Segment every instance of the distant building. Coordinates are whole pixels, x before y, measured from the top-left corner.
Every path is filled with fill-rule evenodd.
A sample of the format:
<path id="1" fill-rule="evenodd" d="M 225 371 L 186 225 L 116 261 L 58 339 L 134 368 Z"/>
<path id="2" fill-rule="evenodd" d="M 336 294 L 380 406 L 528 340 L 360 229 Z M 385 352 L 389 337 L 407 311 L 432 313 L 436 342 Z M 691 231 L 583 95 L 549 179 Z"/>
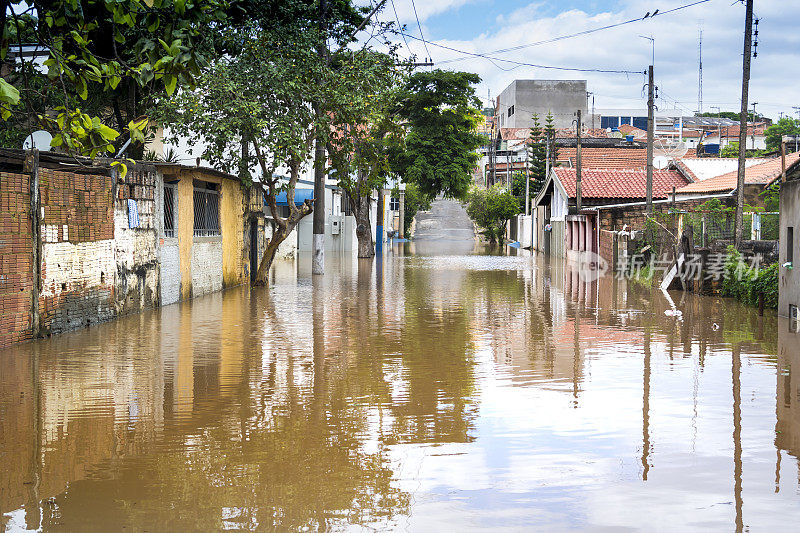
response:
<path id="1" fill-rule="evenodd" d="M 581 110 L 584 117 L 587 117 L 587 80 L 515 80 L 507 88 L 502 91 L 497 99 L 497 116 L 499 120 L 499 128 L 530 128 L 533 124 L 532 115 L 537 114 L 542 124 L 548 112 L 552 114 L 556 128 L 569 128 L 573 126 L 577 110 Z"/>

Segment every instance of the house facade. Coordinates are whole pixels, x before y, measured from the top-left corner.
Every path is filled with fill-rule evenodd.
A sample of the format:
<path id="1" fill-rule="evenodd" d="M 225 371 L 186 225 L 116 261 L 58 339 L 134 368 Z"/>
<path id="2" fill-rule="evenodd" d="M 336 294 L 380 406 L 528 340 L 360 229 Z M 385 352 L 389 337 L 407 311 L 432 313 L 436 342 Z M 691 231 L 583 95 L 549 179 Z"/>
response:
<path id="1" fill-rule="evenodd" d="M 119 316 L 180 301 L 248 282 L 253 276 L 264 250 L 266 236 L 260 189 L 244 187 L 237 177 L 206 168 L 169 164 L 140 163 L 130 168 L 124 178 L 109 162 L 82 160 L 55 154 L 2 149 L 3 162 L 0 168 L 0 242 L 3 258 L 0 273 L 0 346 L 93 325 Z"/>
<path id="2" fill-rule="evenodd" d="M 599 253 L 599 222 L 594 207 L 642 202 L 646 197 L 646 171 L 582 168 L 581 193 L 581 211 L 577 211 L 577 173 L 575 168 L 555 167 L 534 201 L 533 224 L 533 249 L 552 255 L 566 257 L 582 252 Z M 674 187 L 681 187 L 689 181 L 676 170 L 659 170 L 653 172 L 653 199 L 666 200 Z"/>
<path id="3" fill-rule="evenodd" d="M 779 262 L 779 296 L 778 311 L 779 315 L 794 318 L 793 327 L 797 331 L 797 322 L 800 318 L 798 314 L 800 307 L 800 160 L 795 159 L 793 163 L 787 163 L 786 170 L 786 178 L 780 185 L 780 239 Z"/>

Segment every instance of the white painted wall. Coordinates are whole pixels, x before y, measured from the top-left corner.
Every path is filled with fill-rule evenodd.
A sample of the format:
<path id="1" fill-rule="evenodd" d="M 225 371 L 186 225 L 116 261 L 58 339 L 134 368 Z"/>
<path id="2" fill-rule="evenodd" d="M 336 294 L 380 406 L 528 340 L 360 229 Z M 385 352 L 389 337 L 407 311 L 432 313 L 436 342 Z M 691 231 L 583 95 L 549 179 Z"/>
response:
<path id="1" fill-rule="evenodd" d="M 208 293 L 222 290 L 223 275 L 222 244 L 222 237 L 195 237 L 193 242 L 191 263 L 192 279 L 192 298 Z"/>

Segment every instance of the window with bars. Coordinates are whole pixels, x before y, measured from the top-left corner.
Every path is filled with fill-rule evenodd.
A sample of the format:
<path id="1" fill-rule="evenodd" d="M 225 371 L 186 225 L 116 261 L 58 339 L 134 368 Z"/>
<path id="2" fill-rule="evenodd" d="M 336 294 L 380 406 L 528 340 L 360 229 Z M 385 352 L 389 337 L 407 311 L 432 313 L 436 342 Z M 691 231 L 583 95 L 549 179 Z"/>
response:
<path id="1" fill-rule="evenodd" d="M 216 184 L 194 180 L 194 237 L 220 236 L 219 211 L 219 193 Z"/>
<path id="2" fill-rule="evenodd" d="M 347 216 L 353 216 L 353 211 L 350 203 L 350 199 L 349 195 L 346 190 L 342 189 L 341 200 L 341 211 L 342 215 Z"/>
<path id="3" fill-rule="evenodd" d="M 390 200 L 390 207 L 389 205 L 390 210 L 395 211 L 399 211 L 400 207 L 399 198 L 397 197 L 391 197 Z"/>
<path id="4" fill-rule="evenodd" d="M 164 218 L 164 235 L 167 237 L 175 237 L 175 230 L 177 225 L 176 220 L 177 211 L 176 207 L 177 191 L 177 186 L 174 184 L 164 184 L 164 194 L 163 198 L 164 204 L 163 208 Z"/>

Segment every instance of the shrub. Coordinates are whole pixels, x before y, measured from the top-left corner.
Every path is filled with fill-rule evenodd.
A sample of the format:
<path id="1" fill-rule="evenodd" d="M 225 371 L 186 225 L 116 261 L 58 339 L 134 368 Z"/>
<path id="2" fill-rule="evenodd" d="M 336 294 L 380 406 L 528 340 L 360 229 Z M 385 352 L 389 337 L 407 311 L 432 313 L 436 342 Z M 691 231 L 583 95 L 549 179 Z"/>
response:
<path id="1" fill-rule="evenodd" d="M 496 242 L 503 243 L 507 221 L 520 212 L 519 204 L 516 198 L 506 189 L 499 184 L 487 189 L 474 187 L 469 193 L 468 198 L 467 213 L 477 226 L 482 229 L 482 233 L 492 244 Z"/>
<path id="2" fill-rule="evenodd" d="M 779 272 L 777 263 L 755 271 L 743 268 L 742 254 L 732 246 L 728 246 L 725 267 L 725 274 L 722 286 L 722 295 L 735 298 L 748 305 L 757 306 L 760 293 L 764 292 L 764 304 L 766 308 L 778 309 L 778 282 Z"/>

